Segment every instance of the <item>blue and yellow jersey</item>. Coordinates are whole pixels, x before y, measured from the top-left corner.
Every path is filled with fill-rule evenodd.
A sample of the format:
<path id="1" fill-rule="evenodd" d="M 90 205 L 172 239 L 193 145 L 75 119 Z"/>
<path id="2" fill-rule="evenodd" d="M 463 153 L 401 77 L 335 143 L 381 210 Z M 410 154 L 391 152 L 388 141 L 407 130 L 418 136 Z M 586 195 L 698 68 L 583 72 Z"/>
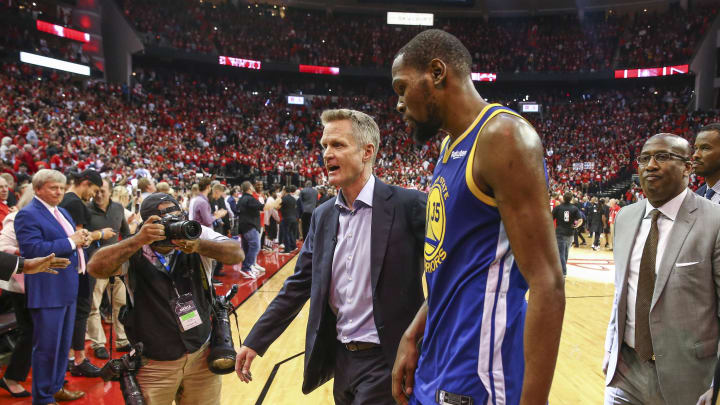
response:
<path id="1" fill-rule="evenodd" d="M 523 334 L 528 285 L 518 269 L 494 198 L 482 192 L 473 180 L 472 169 L 478 139 L 486 123 L 498 114 L 520 115 L 497 103 L 485 107 L 469 128 L 451 144 L 450 138 L 444 139 L 427 202 L 425 243 L 424 248 L 429 310 L 421 353 L 415 378 L 416 384 L 411 404 L 431 404 L 458 403 L 480 405 L 518 404 L 521 393 L 524 367 Z"/>

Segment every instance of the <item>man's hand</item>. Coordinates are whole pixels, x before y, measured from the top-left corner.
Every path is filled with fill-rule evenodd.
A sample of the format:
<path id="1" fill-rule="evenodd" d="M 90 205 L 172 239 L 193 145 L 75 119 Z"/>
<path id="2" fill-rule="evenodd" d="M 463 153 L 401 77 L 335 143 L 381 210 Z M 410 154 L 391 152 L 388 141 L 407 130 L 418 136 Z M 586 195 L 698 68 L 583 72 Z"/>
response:
<path id="1" fill-rule="evenodd" d="M 250 367 L 253 361 L 257 354 L 254 350 L 246 346 L 242 346 L 238 353 L 236 357 L 236 364 L 235 369 L 236 373 L 241 381 L 248 383 L 252 380 L 252 375 L 250 371 Z"/>
<path id="2" fill-rule="evenodd" d="M 714 405 L 711 404 L 712 396 L 712 389 L 710 389 L 700 396 L 696 405 Z"/>
<path id="3" fill-rule="evenodd" d="M 63 258 L 56 258 L 54 253 L 52 253 L 45 257 L 25 259 L 22 274 L 34 274 L 42 272 L 46 272 L 52 274 L 58 274 L 58 272 L 51 269 L 62 269 L 68 267 L 71 263 L 69 259 Z"/>
<path id="4" fill-rule="evenodd" d="M 604 356 L 602 368 L 604 376 L 605 375 L 607 375 L 607 371 L 609 364 L 610 352 L 606 352 Z"/>
<path id="5" fill-rule="evenodd" d="M 112 228 L 108 227 L 107 228 L 103 228 L 101 231 L 103 240 L 107 240 L 115 236 L 116 234 Z"/>
<path id="6" fill-rule="evenodd" d="M 69 237 L 75 244 L 77 246 L 81 247 L 88 246 L 91 241 L 90 234 L 87 230 L 83 229 L 79 229 Z"/>
<path id="7" fill-rule="evenodd" d="M 392 395 L 397 403 L 403 405 L 407 405 L 414 386 L 414 376 L 418 361 L 419 354 L 417 347 L 417 341 L 404 334 L 400 342 L 392 372 Z"/>
<path id="8" fill-rule="evenodd" d="M 194 240 L 171 240 L 172 243 L 177 246 L 178 249 L 187 254 L 196 253 L 198 250 L 200 239 L 196 239 Z"/>
<path id="9" fill-rule="evenodd" d="M 160 216 L 154 215 L 149 217 L 145 223 L 144 223 L 139 232 L 135 237 L 139 239 L 143 245 L 148 245 L 154 242 L 163 240 L 165 239 L 164 226 L 161 224 L 155 222 L 160 220 Z"/>
<path id="10" fill-rule="evenodd" d="M 217 219 L 224 217 L 227 213 L 227 210 L 223 209 L 219 209 L 214 213 L 214 217 Z"/>

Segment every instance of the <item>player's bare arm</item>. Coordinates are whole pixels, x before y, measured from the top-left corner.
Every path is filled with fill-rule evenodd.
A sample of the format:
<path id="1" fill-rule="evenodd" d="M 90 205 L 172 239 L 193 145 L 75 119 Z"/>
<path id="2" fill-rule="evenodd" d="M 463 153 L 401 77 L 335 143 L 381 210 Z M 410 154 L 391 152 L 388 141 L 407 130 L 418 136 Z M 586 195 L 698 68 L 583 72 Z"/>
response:
<path id="1" fill-rule="evenodd" d="M 496 199 L 501 217 L 519 268 L 529 285 L 529 296 L 524 339 L 525 368 L 521 404 L 526 405 L 534 404 L 543 405 L 547 402 L 558 353 L 565 304 L 564 285 L 558 251 L 554 235 L 551 216 L 547 208 L 547 189 L 543 163 L 543 148 L 539 137 L 533 128 L 523 120 L 508 114 L 500 114 L 489 121 L 477 142 L 473 169 L 473 178 L 479 188 Z"/>

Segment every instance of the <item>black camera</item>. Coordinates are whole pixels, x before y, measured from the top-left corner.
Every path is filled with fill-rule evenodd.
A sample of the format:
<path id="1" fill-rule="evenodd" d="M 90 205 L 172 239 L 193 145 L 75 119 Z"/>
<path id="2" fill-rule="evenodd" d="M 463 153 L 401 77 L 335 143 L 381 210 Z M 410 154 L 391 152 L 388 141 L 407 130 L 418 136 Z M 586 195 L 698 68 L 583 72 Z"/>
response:
<path id="1" fill-rule="evenodd" d="M 210 344 L 210 352 L 207 359 L 209 370 L 215 374 L 229 374 L 235 370 L 236 353 L 234 348 L 229 320 L 229 312 L 232 306 L 231 300 L 238 290 L 238 285 L 233 285 L 226 295 L 217 297 L 213 306 L 212 328 L 212 332 Z"/>
<path id="2" fill-rule="evenodd" d="M 121 358 L 109 360 L 100 371 L 100 375 L 104 381 L 119 381 L 123 397 L 126 405 L 145 405 L 144 397 L 136 378 L 136 374 L 142 366 L 142 360 L 141 358 L 143 347 L 142 343 L 137 343 L 128 354 L 123 355 Z"/>
<path id="3" fill-rule="evenodd" d="M 185 219 L 184 215 L 179 215 L 165 214 L 158 223 L 163 224 L 166 239 L 154 243 L 157 246 L 173 246 L 170 240 L 196 240 L 202 235 L 202 227 L 199 222 Z"/>

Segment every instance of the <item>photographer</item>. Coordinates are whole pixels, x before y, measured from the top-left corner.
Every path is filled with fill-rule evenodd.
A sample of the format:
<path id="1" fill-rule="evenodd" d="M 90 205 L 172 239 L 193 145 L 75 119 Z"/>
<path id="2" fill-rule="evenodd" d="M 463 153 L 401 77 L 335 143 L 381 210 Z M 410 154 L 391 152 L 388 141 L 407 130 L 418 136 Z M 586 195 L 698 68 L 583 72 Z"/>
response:
<path id="1" fill-rule="evenodd" d="M 177 201 L 167 194 L 153 193 L 142 202 L 140 213 L 145 222 L 137 234 L 116 244 L 99 249 L 88 264 L 89 273 L 98 278 L 107 278 L 114 275 L 125 275 L 129 298 L 129 311 L 121 317 L 131 344 L 144 343 L 143 355 L 150 361 L 137 373 L 137 379 L 147 403 L 155 405 L 170 405 L 174 399 L 177 404 L 218 404 L 220 399 L 221 378 L 209 370 L 207 362 L 209 339 L 211 332 L 211 292 L 208 286 L 214 259 L 226 264 L 237 264 L 245 258 L 239 243 L 217 233 L 204 226 L 198 239 L 166 240 L 167 225 L 183 214 Z"/>

